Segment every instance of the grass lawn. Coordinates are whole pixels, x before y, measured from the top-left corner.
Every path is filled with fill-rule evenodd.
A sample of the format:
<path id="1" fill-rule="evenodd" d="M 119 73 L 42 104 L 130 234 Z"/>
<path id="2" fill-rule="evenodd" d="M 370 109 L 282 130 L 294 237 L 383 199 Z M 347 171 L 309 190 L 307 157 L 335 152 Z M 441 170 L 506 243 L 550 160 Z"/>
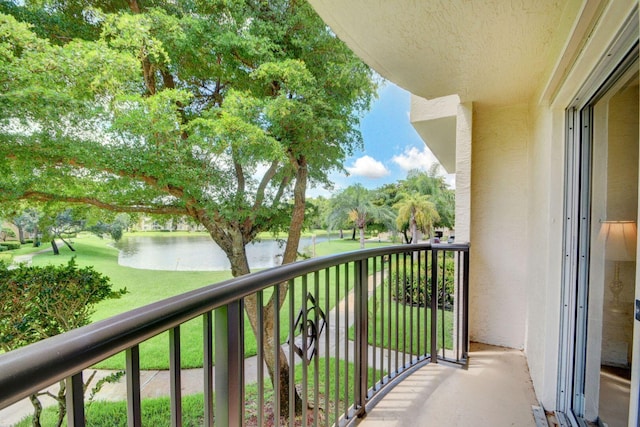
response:
<path id="1" fill-rule="evenodd" d="M 144 270 L 121 266 L 117 264 L 118 251 L 108 245 L 109 241 L 87 234 L 82 234 L 73 239 L 76 251 L 72 252 L 64 245 L 60 245 L 60 255 L 56 256 L 49 252 L 36 255 L 33 260 L 33 265 L 59 264 L 67 262 L 74 255 L 79 266 L 88 265 L 109 277 L 115 289 L 126 287 L 129 293 L 119 299 L 104 301 L 97 305 L 93 320 L 100 320 L 176 295 L 230 278 L 230 271 L 216 272 L 170 271 Z M 181 325 L 182 367 L 202 367 L 202 321 L 200 317 Z M 140 347 L 140 361 L 142 369 L 168 369 L 168 354 L 169 340 L 168 333 L 163 333 L 144 342 Z M 332 240 L 316 244 L 316 256 L 359 249 L 359 242 L 348 240 Z M 336 304 L 335 274 L 330 273 L 330 292 L 328 306 L 325 297 L 325 272 L 320 272 L 319 277 L 318 288 L 320 295 L 318 302 L 325 312 Z M 256 342 L 248 320 L 245 315 L 245 351 L 247 356 L 256 354 Z M 119 354 L 96 365 L 96 367 L 106 369 L 124 369 L 124 354 Z M 281 341 L 286 342 L 289 322 L 288 300 L 281 309 Z M 296 283 L 294 321 L 302 304 L 302 280 L 297 278 Z M 341 268 L 341 284 L 337 298 L 342 299 L 347 291 L 354 285 L 351 279 L 345 289 L 344 268 Z M 174 236 L 178 233 L 193 235 L 194 233 L 182 232 L 172 233 L 150 232 L 143 235 L 156 234 L 166 236 Z M 307 279 L 308 290 L 313 292 L 315 285 L 314 276 Z M 388 243 L 367 243 L 367 247 L 388 245 Z M 265 301 L 271 292 L 265 291 Z M 354 277 L 351 267 L 348 276 Z"/>
<path id="2" fill-rule="evenodd" d="M 72 252 L 64 245 L 60 247 L 60 255 L 56 256 L 51 252 L 40 254 L 33 258 L 33 265 L 59 264 L 67 262 L 74 255 L 79 266 L 90 266 L 109 277 L 114 289 L 125 288 L 130 292 L 119 299 L 104 301 L 97 305 L 96 311 L 92 317 L 94 321 L 99 320 L 179 294 L 230 278 L 230 272 L 159 271 L 135 269 L 118 265 L 118 251 L 108 245 L 109 241 L 90 235 L 81 235 L 73 239 L 76 251 Z M 141 344 L 141 365 L 142 369 L 164 368 L 168 367 L 168 334 L 164 333 Z M 181 328 L 183 342 L 190 342 L 197 334 L 199 342 L 202 333 L 201 321 L 195 319 Z M 183 352 L 183 367 L 202 366 L 202 349 Z M 98 367 L 120 369 L 124 367 L 124 355 L 122 354 L 97 365 Z"/>
<path id="3" fill-rule="evenodd" d="M 360 244 L 359 240 L 343 239 L 333 239 L 316 244 L 316 257 L 339 253 L 360 250 Z M 388 242 L 366 241 L 365 244 L 365 249 L 388 246 L 392 244 Z"/>
<path id="4" fill-rule="evenodd" d="M 430 352 L 431 322 L 431 309 L 422 307 L 413 307 L 398 304 L 397 308 L 394 300 L 390 306 L 386 303 L 383 323 L 380 304 L 376 309 L 376 317 L 375 322 L 376 334 L 374 338 L 372 323 L 369 327 L 368 338 L 369 344 L 394 349 L 408 353 L 417 354 Z M 442 317 L 444 313 L 444 345 L 446 349 L 453 349 L 453 313 L 449 311 L 438 310 L 437 332 L 438 340 L 438 350 L 443 347 Z M 351 327 L 350 336 L 354 336 L 355 330 Z"/>

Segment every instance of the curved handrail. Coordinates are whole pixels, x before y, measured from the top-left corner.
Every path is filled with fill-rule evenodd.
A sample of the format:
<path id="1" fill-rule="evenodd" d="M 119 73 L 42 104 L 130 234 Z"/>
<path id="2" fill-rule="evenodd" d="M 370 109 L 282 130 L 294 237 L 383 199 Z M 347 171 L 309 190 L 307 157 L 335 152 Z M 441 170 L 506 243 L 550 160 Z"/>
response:
<path id="1" fill-rule="evenodd" d="M 437 244 L 424 243 L 418 244 L 389 246 L 348 252 L 301 261 L 264 270 L 203 287 L 135 309 L 0 355 L 0 410 L 50 385 L 70 376 L 103 360 L 200 315 L 274 285 L 311 273 L 346 263 L 364 260 L 374 257 L 421 250 L 468 251 L 468 244 Z"/>

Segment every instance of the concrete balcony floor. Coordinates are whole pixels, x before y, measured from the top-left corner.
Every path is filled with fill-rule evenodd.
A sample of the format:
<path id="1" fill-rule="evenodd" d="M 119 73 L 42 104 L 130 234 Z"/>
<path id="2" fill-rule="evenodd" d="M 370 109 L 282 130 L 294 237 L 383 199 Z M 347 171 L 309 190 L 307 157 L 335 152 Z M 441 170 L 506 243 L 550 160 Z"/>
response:
<path id="1" fill-rule="evenodd" d="M 393 427 L 431 426 L 462 427 L 505 426 L 532 427 L 536 426 L 532 411 L 532 406 L 538 405 L 523 352 L 517 350 L 480 344 L 472 342 L 468 369 L 445 363 L 429 364 L 419 369 L 389 391 L 368 414 L 358 423 L 358 427 Z"/>

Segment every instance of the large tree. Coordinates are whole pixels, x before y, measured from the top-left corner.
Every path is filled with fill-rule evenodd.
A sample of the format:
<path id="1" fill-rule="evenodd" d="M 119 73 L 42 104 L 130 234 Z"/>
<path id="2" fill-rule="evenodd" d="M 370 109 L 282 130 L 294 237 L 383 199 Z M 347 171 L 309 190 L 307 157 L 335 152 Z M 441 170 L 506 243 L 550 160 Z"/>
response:
<path id="1" fill-rule="evenodd" d="M 328 183 L 328 171 L 342 168 L 342 160 L 362 141 L 358 129 L 360 113 L 368 107 L 376 89 L 371 71 L 342 44 L 303 0 L 250 1 L 109 1 L 43 0 L 21 6 L 5 1 L 0 4 L 7 15 L 0 15 L 0 198 L 88 204 L 113 211 L 187 216 L 204 226 L 228 257 L 235 277 L 250 272 L 244 247 L 263 231 L 289 231 L 283 262 L 294 262 L 305 213 L 305 194 L 308 183 Z M 266 349 L 267 363 L 271 378 L 280 380 L 284 397 L 288 384 L 286 358 L 281 354 L 281 372 L 276 372 L 272 349 Z M 257 299 L 245 299 L 251 325 L 256 328 Z M 265 307 L 265 319 L 271 319 L 282 301 L 269 300 Z M 265 343 L 272 345 L 278 341 L 270 324 L 265 326 Z M 285 415 L 289 409 L 285 397 L 280 408 Z M 33 28 L 19 21 L 37 23 Z"/>

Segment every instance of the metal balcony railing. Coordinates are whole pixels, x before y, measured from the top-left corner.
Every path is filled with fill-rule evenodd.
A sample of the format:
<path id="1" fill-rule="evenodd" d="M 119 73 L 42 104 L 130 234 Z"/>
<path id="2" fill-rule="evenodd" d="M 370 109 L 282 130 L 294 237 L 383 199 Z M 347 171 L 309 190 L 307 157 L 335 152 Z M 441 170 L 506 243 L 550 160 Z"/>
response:
<path id="1" fill-rule="evenodd" d="M 301 416 L 294 413 L 294 405 L 288 405 L 289 414 L 269 421 L 276 425 L 348 425 L 374 405 L 387 388 L 422 365 L 441 359 L 465 364 L 468 348 L 468 301 L 469 253 L 467 244 L 414 244 L 364 250 L 308 260 L 266 270 L 205 287 L 127 312 L 4 354 L 0 355 L 0 410 L 61 380 L 67 380 L 67 425 L 85 426 L 85 414 L 82 371 L 103 360 L 122 351 L 126 352 L 127 417 L 129 426 L 142 426 L 139 343 L 169 330 L 170 390 L 171 426 L 182 426 L 180 350 L 189 345 L 203 346 L 203 364 L 204 426 L 238 426 L 247 424 L 245 401 L 255 399 L 258 414 L 251 414 L 251 423 L 262 426 L 267 422 L 266 406 L 275 414 L 298 393 L 302 400 Z M 245 372 L 248 368 L 245 353 L 245 304 L 249 300 L 259 308 L 255 314 L 257 335 L 257 394 L 248 396 L 245 387 Z M 203 339 L 195 343 L 180 339 L 180 325 L 196 317 L 203 318 Z M 271 382 L 264 366 L 267 359 L 275 363 L 275 373 L 288 361 L 292 371 L 285 392 L 279 381 Z M 270 296 L 283 301 L 281 309 L 268 312 L 261 308 Z M 272 345 L 265 341 L 270 327 L 275 331 Z"/>

